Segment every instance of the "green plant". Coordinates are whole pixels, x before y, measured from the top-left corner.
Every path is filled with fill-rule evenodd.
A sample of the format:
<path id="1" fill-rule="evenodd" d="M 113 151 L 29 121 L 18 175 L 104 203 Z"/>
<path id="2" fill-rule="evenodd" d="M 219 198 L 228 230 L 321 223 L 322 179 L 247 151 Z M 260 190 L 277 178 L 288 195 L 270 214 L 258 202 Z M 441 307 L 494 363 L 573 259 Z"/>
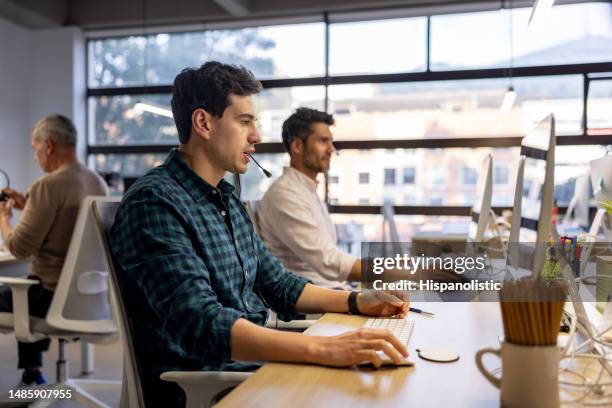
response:
<path id="1" fill-rule="evenodd" d="M 545 281 L 550 282 L 554 281 L 559 277 L 561 269 L 560 270 L 560 265 L 558 261 L 553 259 L 546 259 L 543 269 L 543 273 L 542 275 Z"/>

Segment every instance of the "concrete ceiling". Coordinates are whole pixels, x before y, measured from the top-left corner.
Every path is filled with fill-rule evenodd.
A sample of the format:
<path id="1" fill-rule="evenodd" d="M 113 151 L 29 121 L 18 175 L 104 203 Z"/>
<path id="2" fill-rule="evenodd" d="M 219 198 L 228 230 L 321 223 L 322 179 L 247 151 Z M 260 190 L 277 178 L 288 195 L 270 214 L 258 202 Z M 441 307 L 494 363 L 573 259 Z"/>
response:
<path id="1" fill-rule="evenodd" d="M 511 0 L 475 0 L 471 1 L 449 0 L 103 0 L 0 0 L 0 16 L 22 26 L 32 29 L 41 29 L 72 25 L 91 30 L 117 28 L 125 28 L 144 25 L 153 26 L 181 24 L 238 21 L 244 19 L 296 17 L 310 15 L 326 11 L 333 12 L 364 11 L 385 9 L 406 8 L 417 10 L 426 10 L 430 13 L 440 10 L 466 11 L 484 9 L 498 9 L 502 3 L 509 4 Z M 516 0 L 511 3 L 517 6 L 531 6 L 534 0 Z M 557 0 L 558 4 L 572 1 Z"/>

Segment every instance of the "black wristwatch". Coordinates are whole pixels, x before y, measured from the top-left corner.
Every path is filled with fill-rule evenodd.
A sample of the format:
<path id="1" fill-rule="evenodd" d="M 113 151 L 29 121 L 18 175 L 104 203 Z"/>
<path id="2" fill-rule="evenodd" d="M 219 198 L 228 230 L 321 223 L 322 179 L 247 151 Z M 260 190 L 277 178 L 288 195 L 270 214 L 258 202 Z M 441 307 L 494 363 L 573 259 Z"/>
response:
<path id="1" fill-rule="evenodd" d="M 357 306 L 357 297 L 359 293 L 360 292 L 353 291 L 349 294 L 348 301 L 348 310 L 349 314 L 354 315 L 358 315 L 361 313 L 360 312 Z"/>

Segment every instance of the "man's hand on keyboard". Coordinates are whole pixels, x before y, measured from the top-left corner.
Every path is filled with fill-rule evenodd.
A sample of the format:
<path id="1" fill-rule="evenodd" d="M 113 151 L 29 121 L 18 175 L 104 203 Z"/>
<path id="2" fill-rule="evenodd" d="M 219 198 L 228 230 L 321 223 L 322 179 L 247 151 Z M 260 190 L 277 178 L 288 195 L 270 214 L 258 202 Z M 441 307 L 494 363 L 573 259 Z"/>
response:
<path id="1" fill-rule="evenodd" d="M 409 355 L 405 345 L 400 342 L 390 331 L 386 330 L 362 328 L 354 331 L 336 336 L 328 337 L 314 337 L 309 349 L 310 362 L 323 365 L 340 367 L 356 365 L 362 363 L 370 363 L 377 368 L 381 366 L 382 362 L 381 358 L 377 355 L 377 351 L 381 351 L 391 359 L 394 363 L 399 365 L 403 359 Z"/>
<path id="2" fill-rule="evenodd" d="M 371 316 L 382 316 L 380 317 L 396 316 L 399 318 L 404 318 L 407 314 L 409 310 L 409 305 L 408 296 L 406 291 L 388 291 L 368 290 L 360 293 L 357 297 L 357 307 L 361 314 Z"/>

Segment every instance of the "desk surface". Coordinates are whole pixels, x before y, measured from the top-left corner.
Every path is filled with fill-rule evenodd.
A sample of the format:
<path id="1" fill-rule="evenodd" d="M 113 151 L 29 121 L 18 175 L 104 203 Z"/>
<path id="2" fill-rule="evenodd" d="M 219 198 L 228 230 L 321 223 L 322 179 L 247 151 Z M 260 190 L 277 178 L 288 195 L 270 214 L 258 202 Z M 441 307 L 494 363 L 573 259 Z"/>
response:
<path id="1" fill-rule="evenodd" d="M 485 346 L 499 347 L 498 336 L 503 334 L 500 309 L 497 303 L 430 303 L 420 305 L 424 310 L 436 312 L 435 319 L 410 313 L 410 319 L 415 319 L 415 329 L 409 344 L 410 358 L 416 363 L 415 367 L 391 368 L 377 370 L 359 369 L 341 369 L 295 364 L 268 363 L 221 401 L 218 407 L 345 407 L 356 408 L 414 406 L 492 407 L 499 405 L 499 392 L 479 372 L 474 361 L 476 351 Z M 327 314 L 306 332 L 312 335 L 334 335 L 359 327 L 365 322 L 365 317 L 336 314 Z M 460 361 L 444 364 L 425 361 L 417 356 L 415 348 L 445 346 L 460 353 Z M 499 367 L 500 362 L 491 360 L 491 368 Z"/>
<path id="2" fill-rule="evenodd" d="M 5 252 L 0 250 L 0 263 L 17 261 L 15 257 L 10 254 L 11 253 Z"/>

